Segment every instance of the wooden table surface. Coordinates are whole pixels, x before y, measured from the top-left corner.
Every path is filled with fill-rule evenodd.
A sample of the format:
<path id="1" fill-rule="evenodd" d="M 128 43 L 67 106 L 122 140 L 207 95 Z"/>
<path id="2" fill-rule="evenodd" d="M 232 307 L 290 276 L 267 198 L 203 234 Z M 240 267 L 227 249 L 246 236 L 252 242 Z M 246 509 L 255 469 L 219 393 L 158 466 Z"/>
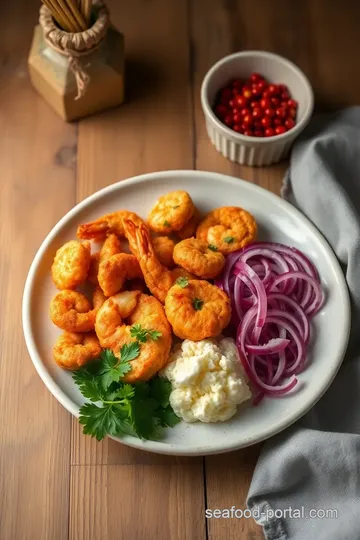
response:
<path id="1" fill-rule="evenodd" d="M 326 0 L 121 0 L 110 2 L 113 23 L 125 33 L 128 68 L 126 104 L 120 108 L 69 125 L 62 122 L 30 87 L 27 71 L 27 55 L 39 6 L 36 0 L 12 0 L 1 5 L 0 62 L 0 296 L 1 300 L 0 323 L 0 538 L 6 540 L 111 540 L 120 539 L 213 540 L 234 539 L 255 540 L 263 538 L 260 528 L 250 519 L 205 519 L 205 508 L 245 508 L 245 499 L 259 449 L 255 447 L 221 456 L 186 458 L 160 456 L 131 449 L 109 440 L 99 443 L 82 435 L 77 422 L 48 392 L 32 365 L 23 340 L 21 322 L 21 302 L 24 282 L 31 261 L 42 240 L 55 223 L 76 203 L 101 188 L 121 179 L 146 172 L 168 169 L 200 169 L 232 174 L 278 193 L 286 163 L 261 169 L 241 167 L 226 161 L 210 144 L 206 135 L 199 97 L 201 81 L 207 69 L 222 56 L 237 50 L 254 48 L 265 49 L 283 54 L 299 65 L 309 77 L 314 87 L 318 106 L 332 108 L 356 103 L 360 95 L 360 78 L 356 54 L 360 44 L 360 4 L 354 1 Z"/>

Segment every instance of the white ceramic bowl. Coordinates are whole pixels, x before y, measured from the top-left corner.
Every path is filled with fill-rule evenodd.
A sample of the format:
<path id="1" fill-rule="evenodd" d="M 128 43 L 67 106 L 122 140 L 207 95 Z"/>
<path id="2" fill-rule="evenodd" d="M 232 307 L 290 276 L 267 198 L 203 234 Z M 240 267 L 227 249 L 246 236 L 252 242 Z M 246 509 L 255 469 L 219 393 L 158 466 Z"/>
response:
<path id="1" fill-rule="evenodd" d="M 218 151 L 231 161 L 250 166 L 262 166 L 277 162 L 285 157 L 295 139 L 306 126 L 312 114 L 314 103 L 313 91 L 309 82 L 305 75 L 295 64 L 280 56 L 272 53 L 260 51 L 244 51 L 227 56 L 216 63 L 207 73 L 203 81 L 201 89 L 201 102 L 205 117 L 207 131 L 210 139 Z M 227 127 L 217 118 L 212 109 L 217 92 L 233 78 L 247 78 L 254 72 L 261 73 L 269 82 L 282 83 L 288 86 L 291 96 L 299 103 L 296 126 L 284 134 L 271 137 L 251 137 L 240 134 Z"/>

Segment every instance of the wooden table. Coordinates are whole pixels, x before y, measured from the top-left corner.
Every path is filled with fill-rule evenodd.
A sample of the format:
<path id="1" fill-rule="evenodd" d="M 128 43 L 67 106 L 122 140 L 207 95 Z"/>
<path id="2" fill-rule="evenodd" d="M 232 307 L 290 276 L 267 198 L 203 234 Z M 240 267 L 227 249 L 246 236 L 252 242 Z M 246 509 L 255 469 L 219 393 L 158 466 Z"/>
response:
<path id="1" fill-rule="evenodd" d="M 232 51 L 255 48 L 271 50 L 289 57 L 307 73 L 314 87 L 318 104 L 334 107 L 356 103 L 359 98 L 360 78 L 356 57 L 360 42 L 360 3 L 335 0 L 192 0 L 112 0 L 110 4 L 114 24 L 125 33 L 128 64 L 128 103 L 122 107 L 71 125 L 64 124 L 33 91 L 28 80 L 26 61 L 39 4 L 36 0 L 13 0 L 1 6 L 2 28 L 0 35 L 0 217 L 0 296 L 1 300 L 0 321 L 0 538 L 6 540 L 141 540 L 145 539 L 184 540 L 263 539 L 261 529 L 250 519 L 205 519 L 205 508 L 245 508 L 245 499 L 259 449 L 255 447 L 227 455 L 199 458 L 163 457 L 131 449 L 109 440 L 98 443 L 82 435 L 78 424 L 48 392 L 33 367 L 24 344 L 21 325 L 21 301 L 24 282 L 31 261 L 42 240 L 58 219 L 80 200 L 106 185 L 133 175 L 164 169 L 199 169 L 222 172 L 241 177 L 278 193 L 286 163 L 258 170 L 234 165 L 218 154 L 208 141 L 199 100 L 199 89 L 204 74 L 213 62 Z"/>

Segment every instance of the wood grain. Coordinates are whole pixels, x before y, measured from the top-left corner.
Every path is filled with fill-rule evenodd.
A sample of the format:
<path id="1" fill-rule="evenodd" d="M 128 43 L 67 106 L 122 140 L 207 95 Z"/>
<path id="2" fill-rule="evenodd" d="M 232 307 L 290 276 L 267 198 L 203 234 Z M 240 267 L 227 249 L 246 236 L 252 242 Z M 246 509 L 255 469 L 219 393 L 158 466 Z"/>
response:
<path id="1" fill-rule="evenodd" d="M 0 368 L 0 537 L 9 540 L 27 540 L 51 538 L 61 540 L 68 539 L 69 482 L 70 478 L 70 416 L 50 394 L 35 371 L 26 349 L 22 334 L 21 319 L 21 305 L 24 283 L 30 263 L 41 242 L 55 223 L 73 205 L 75 189 L 75 171 L 71 160 L 76 154 L 75 127 L 64 125 L 32 90 L 28 81 L 26 63 L 33 28 L 39 7 L 38 2 L 32 1 L 25 3 L 15 0 L 2 6 L 3 30 L 0 34 L 0 174 L 1 182 L 0 213 L 1 217 L 0 232 L 1 255 L 0 260 L 0 295 L 1 299 L 0 322 L 1 355 Z"/>

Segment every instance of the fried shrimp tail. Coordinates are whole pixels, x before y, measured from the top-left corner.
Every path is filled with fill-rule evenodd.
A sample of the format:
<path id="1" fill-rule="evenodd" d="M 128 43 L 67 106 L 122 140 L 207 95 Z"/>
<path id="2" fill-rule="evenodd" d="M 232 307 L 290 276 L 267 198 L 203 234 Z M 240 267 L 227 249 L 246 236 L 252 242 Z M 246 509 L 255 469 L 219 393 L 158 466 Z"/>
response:
<path id="1" fill-rule="evenodd" d="M 66 289 L 73 289 L 85 281 L 87 277 L 91 260 L 91 247 L 89 242 L 85 242 L 81 243 L 75 240 L 76 241 L 69 241 L 57 250 L 52 266 L 51 270 L 53 282 L 57 288 L 61 290 Z"/>
<path id="2" fill-rule="evenodd" d="M 73 333 L 65 331 L 57 340 L 53 348 L 53 357 L 57 364 L 62 368 L 70 370 L 76 370 L 99 356 L 101 352 L 101 347 L 98 339 L 95 333 Z"/>
<path id="3" fill-rule="evenodd" d="M 100 289 L 95 289 L 93 296 L 93 308 L 88 299 L 82 294 L 76 291 L 70 290 L 64 290 L 59 292 L 52 300 L 50 306 L 50 316 L 53 323 L 60 328 L 69 332 L 88 332 L 94 330 L 96 313 L 104 301 L 105 297 Z"/>
<path id="4" fill-rule="evenodd" d="M 204 242 L 195 238 L 188 238 L 178 243 L 174 249 L 174 260 L 177 264 L 201 278 L 206 279 L 212 279 L 221 273 L 225 263 L 225 257 L 212 246 L 210 246 Z"/>
<path id="5" fill-rule="evenodd" d="M 230 322 L 231 314 L 231 310 L 230 299 L 222 290 L 206 281 L 200 280 L 193 280 L 188 282 L 187 286 L 183 287 L 177 284 L 173 285 L 166 296 L 165 305 L 165 309 L 166 315 L 175 335 L 182 339 L 189 339 L 193 341 L 200 341 L 206 338 L 217 337 Z"/>
<path id="6" fill-rule="evenodd" d="M 132 219 L 135 223 L 139 224 L 144 221 L 136 214 L 132 212 L 124 210 L 120 210 L 103 216 L 92 222 L 80 225 L 77 230 L 77 235 L 79 239 L 101 241 L 107 236 L 111 234 L 116 234 L 117 236 L 124 237 L 123 219 L 126 218 Z"/>
<path id="7" fill-rule="evenodd" d="M 164 303 L 168 291 L 178 277 L 183 276 L 192 280 L 193 276 L 183 269 L 176 269 L 170 270 L 161 264 L 157 257 L 151 242 L 149 230 L 144 223 L 138 226 L 130 220 L 124 219 L 124 225 L 125 233 L 130 245 L 132 252 L 135 253 L 140 265 L 145 282 L 150 291 L 160 302 Z"/>

